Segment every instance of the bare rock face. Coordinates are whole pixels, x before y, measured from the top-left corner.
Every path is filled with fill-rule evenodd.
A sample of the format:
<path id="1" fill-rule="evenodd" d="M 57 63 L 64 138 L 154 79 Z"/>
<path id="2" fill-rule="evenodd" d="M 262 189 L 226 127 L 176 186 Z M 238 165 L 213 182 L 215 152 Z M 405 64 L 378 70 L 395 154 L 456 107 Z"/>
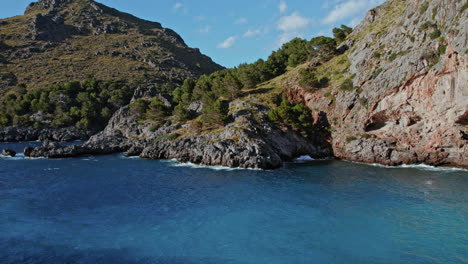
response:
<path id="1" fill-rule="evenodd" d="M 424 163 L 439 166 L 468 167 L 468 56 L 466 52 L 468 45 L 467 11 L 462 8 L 465 3 L 456 0 L 436 1 L 421 1 L 391 0 L 369 12 L 363 22 L 358 25 L 349 39 L 350 50 L 346 53 L 351 64 L 349 71 L 353 77 L 355 91 L 334 91 L 335 101 L 330 106 L 329 99 L 318 93 L 308 93 L 291 85 L 289 98 L 294 101 L 302 100 L 313 110 L 327 112 L 329 120 L 334 120 L 333 149 L 336 157 L 354 161 L 392 165 Z"/>
<path id="2" fill-rule="evenodd" d="M 13 150 L 9 149 L 5 149 L 3 150 L 2 151 L 2 155 L 6 157 L 14 157 L 16 156 L 16 152 Z"/>
<path id="3" fill-rule="evenodd" d="M 71 27 L 64 25 L 64 20 L 62 16 L 53 12 L 46 15 L 37 14 L 33 20 L 31 26 L 31 40 L 54 41 L 59 41 L 63 40 L 66 36 L 77 32 Z"/>
<path id="4" fill-rule="evenodd" d="M 44 9 L 55 9 L 63 6 L 73 1 L 71 0 L 39 0 L 41 1 L 31 3 L 26 10 L 26 12 L 27 12 L 32 9 L 32 8 L 37 7 Z"/>

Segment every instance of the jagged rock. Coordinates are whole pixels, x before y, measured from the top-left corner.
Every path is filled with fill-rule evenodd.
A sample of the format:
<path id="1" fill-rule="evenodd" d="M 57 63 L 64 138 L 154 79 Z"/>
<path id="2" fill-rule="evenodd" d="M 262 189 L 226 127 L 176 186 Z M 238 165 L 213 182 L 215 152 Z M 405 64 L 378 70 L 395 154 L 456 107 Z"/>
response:
<path id="1" fill-rule="evenodd" d="M 124 156 L 128 157 L 132 157 L 141 156 L 139 155 L 143 152 L 144 148 L 143 146 L 139 146 L 135 145 L 131 147 L 130 148 L 130 149 L 125 152 L 124 155 Z"/>
<path id="2" fill-rule="evenodd" d="M 61 14 L 57 14 L 54 10 L 45 15 L 37 14 L 34 18 L 31 25 L 30 35 L 32 40 L 51 41 L 60 41 L 70 35 L 78 33 L 74 27 L 64 24 L 64 18 Z"/>
<path id="3" fill-rule="evenodd" d="M 203 104 L 202 101 L 198 100 L 193 102 L 188 106 L 188 110 L 193 113 L 198 114 L 200 114 L 203 108 Z"/>
<path id="4" fill-rule="evenodd" d="M 13 150 L 9 149 L 5 149 L 3 150 L 2 151 L 2 155 L 6 157 L 14 157 L 16 156 L 16 152 Z"/>
<path id="5" fill-rule="evenodd" d="M 136 89 L 132 98 L 131 101 L 132 102 L 137 99 L 142 98 L 152 98 L 156 97 L 160 99 L 164 105 L 168 107 L 168 108 L 172 108 L 173 104 L 172 102 L 172 98 L 167 95 L 164 95 L 157 91 L 157 90 L 154 85 L 150 85 L 146 87 L 141 87 L 141 86 Z"/>

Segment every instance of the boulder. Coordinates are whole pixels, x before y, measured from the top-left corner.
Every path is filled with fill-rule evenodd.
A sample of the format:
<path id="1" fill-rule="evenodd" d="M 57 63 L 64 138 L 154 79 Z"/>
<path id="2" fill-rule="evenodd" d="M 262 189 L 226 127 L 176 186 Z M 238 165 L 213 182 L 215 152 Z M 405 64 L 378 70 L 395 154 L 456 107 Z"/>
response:
<path id="1" fill-rule="evenodd" d="M 16 152 L 13 150 L 9 149 L 5 149 L 3 150 L 2 151 L 2 155 L 8 157 L 14 157 L 16 156 Z"/>

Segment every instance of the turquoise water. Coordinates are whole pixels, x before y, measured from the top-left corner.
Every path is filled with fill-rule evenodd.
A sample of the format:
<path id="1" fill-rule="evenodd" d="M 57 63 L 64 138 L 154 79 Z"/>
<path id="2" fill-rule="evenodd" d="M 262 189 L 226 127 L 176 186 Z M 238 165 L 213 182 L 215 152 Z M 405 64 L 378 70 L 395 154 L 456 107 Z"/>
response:
<path id="1" fill-rule="evenodd" d="M 280 170 L 268 171 L 213 169 L 185 166 L 173 162 L 130 159 L 117 155 L 58 160 L 26 159 L 20 156 L 16 158 L 0 158 L 0 263 L 208 263 L 468 263 L 468 172 L 460 171 L 407 168 L 390 169 L 338 161 L 314 161 L 290 163 Z M 24 144 L 0 144 L 0 148 L 11 147 L 21 150 Z"/>

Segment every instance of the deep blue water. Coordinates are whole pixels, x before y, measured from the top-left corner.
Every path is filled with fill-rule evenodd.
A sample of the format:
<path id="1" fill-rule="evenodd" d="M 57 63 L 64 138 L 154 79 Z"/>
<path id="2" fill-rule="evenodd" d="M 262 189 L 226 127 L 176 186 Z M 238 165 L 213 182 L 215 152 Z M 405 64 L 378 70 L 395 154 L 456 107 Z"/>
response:
<path id="1" fill-rule="evenodd" d="M 169 161 L 153 161 L 125 158 L 120 155 L 57 160 L 14 158 L 0 158 L 0 263 L 166 263 L 170 264 L 189 263 L 390 263 L 468 263 L 468 172 L 407 168 L 383 168 L 338 161 L 313 161 L 287 164 L 285 168 L 275 171 L 229 170 L 186 167 Z M 0 148 L 11 147 L 21 150 L 24 144 L 0 144 Z"/>

